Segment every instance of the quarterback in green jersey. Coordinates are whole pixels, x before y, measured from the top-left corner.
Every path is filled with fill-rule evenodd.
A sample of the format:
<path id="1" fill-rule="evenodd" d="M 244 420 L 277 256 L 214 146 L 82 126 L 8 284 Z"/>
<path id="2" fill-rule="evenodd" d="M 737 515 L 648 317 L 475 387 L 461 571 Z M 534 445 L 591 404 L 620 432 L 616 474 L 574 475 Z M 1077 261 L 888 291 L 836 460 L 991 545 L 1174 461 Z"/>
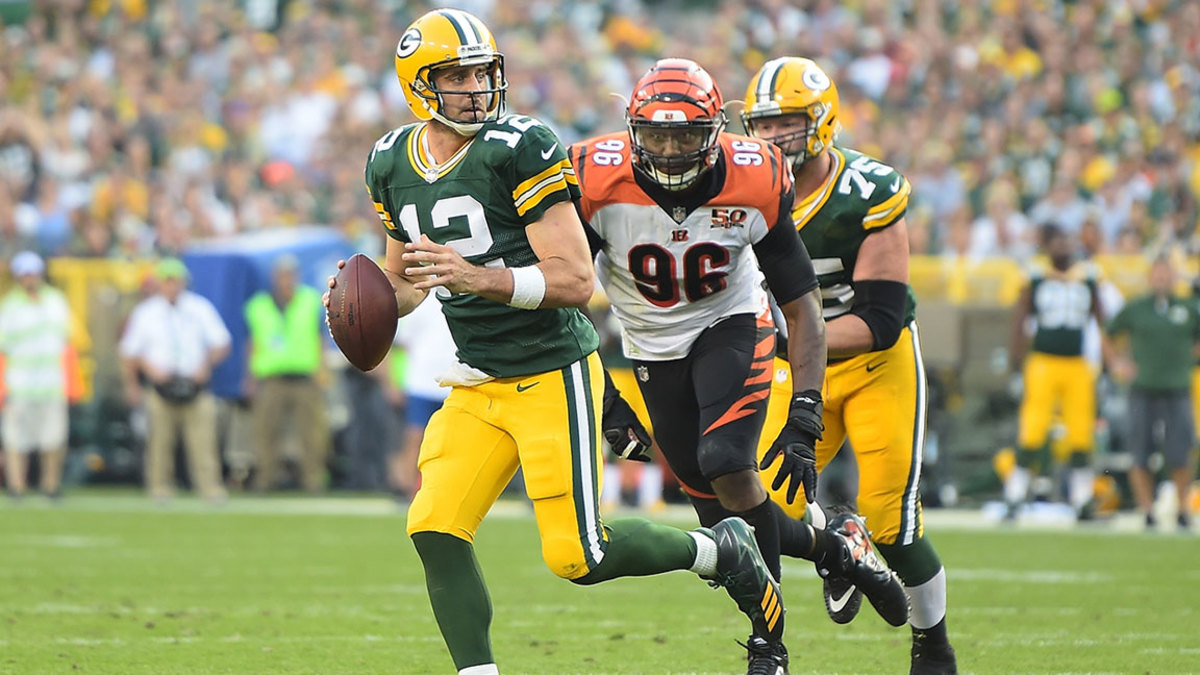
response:
<path id="1" fill-rule="evenodd" d="M 625 410 L 607 398 L 594 327 L 578 311 L 591 297 L 595 283 L 589 247 L 573 203 L 580 191 L 565 148 L 550 130 L 531 117 L 504 114 L 504 61 L 489 30 L 478 18 L 456 9 L 430 11 L 408 27 L 395 49 L 396 72 L 410 108 L 420 122 L 388 132 L 371 149 L 366 168 L 366 186 L 389 238 L 384 269 L 395 290 L 400 315 L 406 315 L 432 292 L 438 297 L 458 349 L 456 366 L 439 380 L 453 390 L 427 427 L 417 462 L 423 480 L 408 511 L 407 530 L 422 561 L 434 615 L 457 670 L 472 675 L 497 674 L 488 632 L 492 606 L 471 544 L 480 523 L 520 466 L 541 538 L 543 560 L 554 574 L 584 586 L 619 577 L 688 569 L 726 589 L 758 630 L 783 615 L 779 587 L 765 566 L 749 525 L 736 517 L 690 532 L 638 519 L 603 521 L 598 510 L 601 464 L 602 411 Z"/>
<path id="2" fill-rule="evenodd" d="M 832 80 L 813 60 L 785 56 L 765 63 L 749 83 L 742 119 L 749 134 L 775 143 L 791 161 L 795 177 L 795 205 L 791 216 L 813 261 L 821 289 L 829 360 L 824 382 L 824 436 L 816 449 L 818 471 L 825 467 L 848 437 L 859 466 L 858 510 L 870 526 L 869 539 L 904 583 L 911 605 L 912 673 L 956 673 L 956 659 L 946 633 L 946 588 L 944 566 L 923 531 L 919 493 L 926 407 L 926 384 L 915 320 L 915 302 L 908 281 L 908 241 L 904 218 L 911 186 L 897 170 L 858 152 L 834 144 L 840 130 L 838 93 Z M 860 590 L 833 575 L 824 578 L 826 608 L 832 620 L 843 624 L 853 619 L 861 602 Z M 779 366 L 762 438 L 771 439 L 786 420 L 787 371 Z M 832 520 L 860 533 L 864 522 L 842 512 Z M 766 454 L 767 443 L 760 440 L 760 454 Z M 803 499 L 789 508 L 805 508 Z"/>

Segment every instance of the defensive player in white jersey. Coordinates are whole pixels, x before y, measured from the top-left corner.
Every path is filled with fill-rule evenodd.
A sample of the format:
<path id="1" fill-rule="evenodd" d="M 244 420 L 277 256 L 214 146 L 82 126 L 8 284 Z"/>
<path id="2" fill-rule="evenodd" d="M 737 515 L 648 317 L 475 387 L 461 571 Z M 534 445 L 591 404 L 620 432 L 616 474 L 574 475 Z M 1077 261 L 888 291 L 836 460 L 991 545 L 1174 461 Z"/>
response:
<path id="1" fill-rule="evenodd" d="M 778 580 L 780 554 L 809 559 L 837 574 L 847 575 L 897 602 L 898 623 L 907 619 L 907 603 L 897 579 L 873 558 L 863 561 L 839 535 L 788 517 L 769 497 L 759 478 L 755 450 L 766 411 L 776 344 L 763 278 L 778 301 L 792 336 L 788 355 L 793 375 L 792 419 L 776 440 L 782 458 L 776 484 L 787 482 L 793 496 L 802 484 L 810 495 L 815 485 L 815 445 L 821 434 L 821 392 L 826 354 L 816 275 L 790 218 L 794 186 L 788 164 L 775 146 L 723 132 L 726 121 L 720 92 L 707 72 L 689 59 L 662 59 L 637 83 L 627 110 L 628 130 L 580 142 L 569 151 L 581 187 L 580 211 L 597 257 L 598 276 L 622 325 L 624 352 L 631 360 L 661 449 L 704 525 L 736 514 L 752 525 L 765 561 Z M 787 653 L 782 643 L 752 634 L 748 646 L 751 672 L 786 673 Z"/>

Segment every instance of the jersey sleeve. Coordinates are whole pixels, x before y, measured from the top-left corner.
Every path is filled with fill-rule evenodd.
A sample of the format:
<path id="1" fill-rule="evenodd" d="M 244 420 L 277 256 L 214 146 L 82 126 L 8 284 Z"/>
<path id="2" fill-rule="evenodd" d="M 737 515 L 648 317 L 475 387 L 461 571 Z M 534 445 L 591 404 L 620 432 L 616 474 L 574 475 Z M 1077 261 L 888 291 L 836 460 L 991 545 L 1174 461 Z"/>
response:
<path id="1" fill-rule="evenodd" d="M 400 130 L 394 129 L 383 136 L 375 143 L 369 155 L 364 172 L 365 186 L 376 212 L 382 223 L 387 234 L 391 238 L 406 242 L 410 240 L 403 229 L 397 226 L 392 205 L 388 201 L 388 192 L 386 188 L 386 173 L 383 169 L 384 158 L 388 156 L 386 151 L 395 143 Z"/>
<path id="2" fill-rule="evenodd" d="M 567 152 L 568 158 L 577 181 L 578 195 L 575 199 L 576 209 L 582 223 L 588 226 L 592 211 L 589 207 L 589 200 L 583 190 L 582 178 L 584 170 L 584 162 L 587 156 L 587 142 L 577 142 L 569 147 Z"/>
<path id="3" fill-rule="evenodd" d="M 776 146 L 770 146 L 772 151 L 773 173 L 775 173 L 774 166 L 774 161 L 778 160 L 779 164 L 777 187 L 778 207 L 774 216 L 774 222 L 768 223 L 768 229 L 773 229 L 778 223 L 786 223 L 790 229 L 795 229 L 793 226 L 792 213 L 794 205 L 794 180 L 790 163 L 782 155 Z"/>
<path id="4" fill-rule="evenodd" d="M 511 166 L 513 203 L 519 216 L 527 226 L 541 219 L 547 209 L 561 202 L 578 199 L 580 194 L 575 172 L 567 155 L 567 150 L 553 132 L 542 123 L 535 123 L 523 132 L 513 151 Z"/>
<path id="5" fill-rule="evenodd" d="M 863 229 L 869 232 L 888 227 L 903 218 L 906 212 L 911 188 L 909 181 L 899 172 L 887 165 L 873 160 L 864 155 L 852 161 L 843 175 L 842 182 L 849 181 L 865 199 L 867 203 L 863 221 Z M 874 188 L 866 189 L 863 185 L 870 185 Z M 863 182 L 856 186 L 860 178 Z"/>

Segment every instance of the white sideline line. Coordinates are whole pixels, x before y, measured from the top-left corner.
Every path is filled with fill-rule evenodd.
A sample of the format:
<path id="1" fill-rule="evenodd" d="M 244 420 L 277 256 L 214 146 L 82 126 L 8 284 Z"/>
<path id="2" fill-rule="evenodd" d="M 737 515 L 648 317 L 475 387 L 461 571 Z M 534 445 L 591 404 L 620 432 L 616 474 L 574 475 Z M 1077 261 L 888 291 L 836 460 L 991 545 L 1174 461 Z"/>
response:
<path id="1" fill-rule="evenodd" d="M 225 503 L 214 505 L 187 494 L 179 496 L 164 504 L 157 504 L 144 495 L 133 493 L 106 494 L 101 490 L 86 488 L 82 494 L 68 492 L 60 502 L 50 503 L 43 500 L 29 499 L 15 505 L 0 499 L 0 511 L 6 515 L 18 515 L 23 511 L 52 510 L 118 513 L 278 515 L 325 515 L 334 516 L 403 517 L 406 509 L 390 498 L 379 496 L 329 496 L 311 497 L 234 495 Z M 922 512 L 926 531 L 985 531 L 996 533 L 1054 532 L 1065 535 L 1131 534 L 1156 537 L 1180 537 L 1173 529 L 1164 527 L 1160 533 L 1145 534 L 1142 518 L 1134 513 L 1122 513 L 1106 521 L 1079 526 L 1070 520 L 1024 520 L 1012 525 L 999 524 L 985 509 L 927 509 Z M 689 505 L 669 505 L 664 509 L 652 512 L 623 509 L 602 513 L 607 518 L 636 515 L 671 523 L 695 523 L 695 515 Z M 533 519 L 532 507 L 524 498 L 505 498 L 495 503 L 488 516 L 494 519 Z M 64 539 L 57 543 L 62 547 L 88 547 L 94 543 Z M 118 541 L 104 544 L 119 545 Z"/>

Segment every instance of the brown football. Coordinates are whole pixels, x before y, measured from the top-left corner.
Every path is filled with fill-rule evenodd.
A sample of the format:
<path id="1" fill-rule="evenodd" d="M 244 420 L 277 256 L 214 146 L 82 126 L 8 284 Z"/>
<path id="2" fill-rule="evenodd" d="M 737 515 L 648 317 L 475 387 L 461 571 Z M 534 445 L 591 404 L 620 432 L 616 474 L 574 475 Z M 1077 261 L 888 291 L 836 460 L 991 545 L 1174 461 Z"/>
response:
<path id="1" fill-rule="evenodd" d="M 384 273 L 370 258 L 360 253 L 351 257 L 337 275 L 335 286 L 330 291 L 330 302 L 328 310 L 328 324 L 334 341 L 352 365 L 365 372 L 377 366 L 390 350 L 397 326 L 398 312 L 394 289 Z"/>

